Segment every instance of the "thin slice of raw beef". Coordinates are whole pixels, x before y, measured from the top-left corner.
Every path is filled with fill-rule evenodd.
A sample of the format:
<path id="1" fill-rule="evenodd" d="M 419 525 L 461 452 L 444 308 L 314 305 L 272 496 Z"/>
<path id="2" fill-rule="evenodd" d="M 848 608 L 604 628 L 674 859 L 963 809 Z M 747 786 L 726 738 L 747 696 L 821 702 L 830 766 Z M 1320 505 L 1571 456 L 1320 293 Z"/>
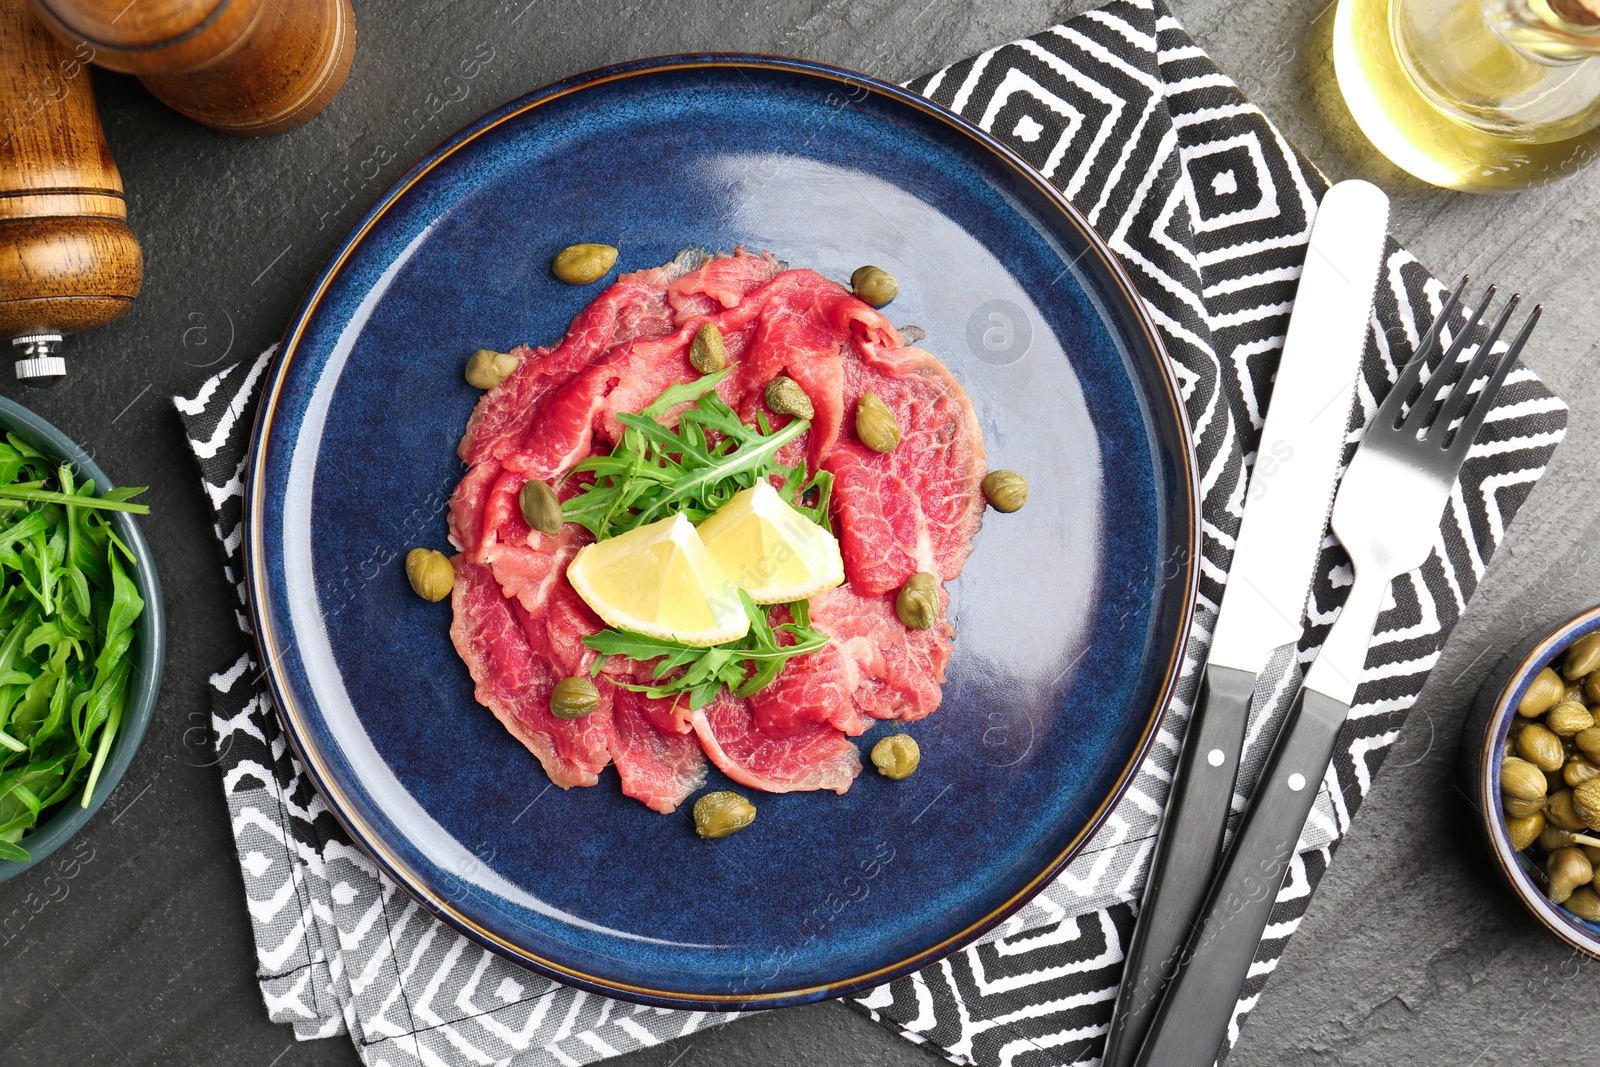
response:
<path id="1" fill-rule="evenodd" d="M 679 694 L 672 697 L 652 698 L 623 686 L 624 682 L 636 685 L 648 685 L 654 682 L 653 669 L 657 662 L 641 663 L 621 657 L 609 657 L 604 666 L 601 676 L 614 684 L 618 700 L 627 702 L 662 733 L 686 735 L 692 733 L 693 728 L 688 694 Z"/>
<path id="2" fill-rule="evenodd" d="M 721 259 L 702 266 L 704 255 L 686 254 L 663 266 L 621 275 L 574 319 L 561 343 L 549 348 L 518 345 L 511 353 L 520 359 L 515 371 L 478 401 L 457 452 L 469 465 L 500 456 L 511 449 L 546 395 L 619 345 L 636 339 L 660 338 L 678 329 L 677 312 L 671 302 L 673 285 L 692 273 L 713 278 L 705 283 L 687 282 L 678 300 L 681 304 L 703 290 L 721 301 L 732 297 L 736 304 L 742 295 L 774 276 L 780 268 L 770 256 L 747 256 L 741 252 L 735 258 L 746 262 L 727 264 Z"/>
<path id="3" fill-rule="evenodd" d="M 739 247 L 732 256 L 721 255 L 712 257 L 701 266 L 668 285 L 667 300 L 673 311 L 675 323 L 681 327 L 691 319 L 738 306 L 748 294 L 770 281 L 784 270 L 785 266 L 770 254 L 752 255 Z"/>
<path id="4" fill-rule="evenodd" d="M 808 270 L 790 270 L 778 276 L 771 284 L 753 294 L 749 304 L 760 313 L 757 327 L 739 367 L 737 389 L 744 403 L 732 404 L 746 421 L 752 421 L 767 383 L 782 373 L 792 378 L 803 388 L 816 411 L 808 435 L 807 459 L 813 471 L 838 440 L 844 417 L 845 364 L 860 361 L 864 352 L 901 344 L 899 334 L 883 315 L 834 282 Z"/>
<path id="5" fill-rule="evenodd" d="M 907 629 L 897 617 L 892 596 L 862 597 L 848 584 L 811 598 L 811 624 L 833 638 L 822 650 L 791 660 L 773 683 L 749 699 L 756 727 L 765 737 L 784 738 L 815 723 L 829 723 L 852 736 L 861 734 L 877 719 L 916 721 L 937 709 L 955 631 L 944 614 L 949 598 L 941 591 L 940 619 L 933 628 L 921 631 Z"/>
<path id="6" fill-rule="evenodd" d="M 704 785 L 709 767 L 698 740 L 693 734 L 665 733 L 655 727 L 644 708 L 649 699 L 640 694 L 613 686 L 602 679 L 600 686 L 603 692 L 608 692 L 612 703 L 612 732 L 610 751 L 620 776 L 623 793 L 664 814 L 671 813 L 691 794 Z"/>
<path id="7" fill-rule="evenodd" d="M 666 285 L 678 275 L 673 265 L 622 276 L 575 319 L 564 339 L 554 347 L 515 346 L 510 353 L 519 359 L 517 367 L 505 380 L 484 394 L 470 418 L 457 454 L 470 465 L 501 455 L 515 445 L 528 418 L 550 390 L 564 383 L 616 345 L 638 336 L 660 336 L 671 331 L 670 312 L 665 303 Z"/>
<path id="8" fill-rule="evenodd" d="M 534 654 L 505 597 L 489 571 L 458 556 L 452 561 L 457 573 L 451 599 L 454 615 L 450 636 L 476 683 L 476 698 L 496 715 L 503 725 L 538 758 L 553 783 L 563 788 L 596 785 L 599 773 L 610 761 L 610 706 L 605 701 L 591 716 L 569 721 L 555 718 L 548 705 L 556 677 L 548 660 Z"/>
<path id="9" fill-rule="evenodd" d="M 878 454 L 851 438 L 831 451 L 821 465 L 835 475 L 834 500 L 846 573 L 855 591 L 867 597 L 897 589 L 913 574 L 925 570 L 948 582 L 959 575 L 981 522 L 985 503 L 980 489 L 987 465 L 980 426 L 966 392 L 937 359 L 918 348 L 864 351 L 862 360 L 846 364 L 843 402 L 853 426 L 855 406 L 864 392 L 876 393 L 894 415 L 902 430 L 899 445 L 892 453 Z"/>
<path id="10" fill-rule="evenodd" d="M 615 761 L 624 794 L 640 800 L 655 810 L 668 814 L 705 783 L 708 764 L 694 735 L 658 731 L 643 710 L 643 697 L 601 681 L 601 705 L 586 718 L 559 720 L 549 710 L 550 694 L 557 677 L 577 672 L 581 656 L 594 654 L 565 639 L 591 627 L 587 621 L 572 622 L 568 615 L 586 607 L 559 603 L 534 617 L 513 600 L 506 599 L 487 570 L 457 556 L 453 606 L 456 610 L 451 637 L 477 684 L 476 696 L 540 761 L 552 781 L 563 788 L 594 785 L 606 763 Z M 544 647 L 528 636 L 542 622 Z M 565 648 L 551 648 L 552 641 L 567 643 Z"/>
<path id="11" fill-rule="evenodd" d="M 813 724 L 799 727 L 788 738 L 771 738 L 757 731 L 747 703 L 725 693 L 693 715 L 695 732 L 710 759 L 724 774 L 740 784 L 774 793 L 826 789 L 842 794 L 848 790 L 861 769 L 860 752 L 845 734 L 832 726 Z"/>

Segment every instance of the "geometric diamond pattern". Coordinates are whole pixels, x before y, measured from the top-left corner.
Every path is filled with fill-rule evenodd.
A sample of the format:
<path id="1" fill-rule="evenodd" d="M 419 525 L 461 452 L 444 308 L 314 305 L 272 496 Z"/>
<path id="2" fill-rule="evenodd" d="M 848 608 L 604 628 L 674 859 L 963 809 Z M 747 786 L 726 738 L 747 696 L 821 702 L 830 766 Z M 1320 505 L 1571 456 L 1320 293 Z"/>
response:
<path id="1" fill-rule="evenodd" d="M 1163 335 L 1193 426 L 1202 481 L 1203 561 L 1191 656 L 1171 712 L 1133 786 L 1090 845 L 1053 884 L 984 941 L 854 1002 L 880 1023 L 965 1065 L 1096 1063 L 1176 753 L 1226 577 L 1264 409 L 1324 181 L 1191 40 L 1159 0 L 1116 0 L 1027 40 L 1010 43 L 914 81 L 911 87 L 969 118 L 1012 147 L 1076 204 L 1117 253 Z M 643 1008 L 575 991 L 516 967 L 445 928 L 383 877 L 348 840 L 299 771 L 242 638 L 238 659 L 214 676 L 213 740 L 234 830 L 258 952 L 258 975 L 269 1014 L 304 1039 L 349 1034 L 366 1064 L 581 1064 L 672 1039 L 736 1017 Z M 1233 1043 L 1473 589 L 1565 430 L 1566 408 L 1529 370 L 1513 370 L 1467 462 L 1427 563 L 1394 584 L 1335 763 L 1321 789 L 1228 1035 Z M 239 549 L 244 450 L 270 351 L 211 377 L 192 398 L 176 398 L 214 512 L 226 579 L 238 589 L 241 638 L 247 630 Z M 1374 312 L 1345 458 L 1441 300 L 1442 285 L 1391 240 Z M 1349 562 L 1330 538 L 1320 557 L 1303 641 L 1280 650 L 1259 680 L 1240 787 L 1247 791 L 1305 663 L 1313 657 L 1349 586 Z"/>

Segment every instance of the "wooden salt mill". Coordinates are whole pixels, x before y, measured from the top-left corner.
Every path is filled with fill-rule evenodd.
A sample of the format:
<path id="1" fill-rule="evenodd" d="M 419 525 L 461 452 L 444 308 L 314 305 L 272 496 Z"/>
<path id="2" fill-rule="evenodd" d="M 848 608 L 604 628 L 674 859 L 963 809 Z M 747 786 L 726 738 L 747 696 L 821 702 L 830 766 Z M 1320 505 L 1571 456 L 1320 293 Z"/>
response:
<path id="1" fill-rule="evenodd" d="M 127 226 L 122 182 L 103 135 L 85 61 L 48 33 L 29 10 L 28 0 L 0 0 L 0 340 L 13 339 L 16 376 L 28 384 L 51 384 L 66 373 L 65 360 L 56 352 L 63 335 L 102 326 L 126 312 L 141 289 L 143 265 L 139 243 Z"/>
<path id="2" fill-rule="evenodd" d="M 344 82 L 353 58 L 356 28 L 349 0 L 110 0 L 32 0 L 35 11 L 57 36 L 105 68 L 136 75 L 158 99 L 182 114 L 218 131 L 241 135 L 281 134 L 310 120 L 330 102 Z"/>

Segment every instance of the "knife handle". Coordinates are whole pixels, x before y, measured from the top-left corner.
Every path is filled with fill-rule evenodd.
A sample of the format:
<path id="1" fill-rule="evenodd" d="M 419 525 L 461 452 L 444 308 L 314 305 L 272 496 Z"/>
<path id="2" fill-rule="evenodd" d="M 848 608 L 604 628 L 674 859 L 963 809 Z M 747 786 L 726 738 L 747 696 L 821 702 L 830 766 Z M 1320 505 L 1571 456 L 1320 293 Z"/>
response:
<path id="1" fill-rule="evenodd" d="M 1269 918 L 1349 710 L 1348 705 L 1313 689 L 1302 688 L 1291 708 L 1206 902 L 1203 916 L 1158 1009 L 1136 1063 L 1141 1067 L 1210 1067 L 1216 1059 Z"/>
<path id="2" fill-rule="evenodd" d="M 1128 1067 L 1138 1050 L 1165 984 L 1172 975 L 1198 916 L 1220 856 L 1234 792 L 1256 676 L 1248 671 L 1211 664 L 1206 667 L 1185 737 L 1151 861 L 1135 930 L 1126 954 L 1124 971 L 1102 1061 L 1103 1067 Z"/>

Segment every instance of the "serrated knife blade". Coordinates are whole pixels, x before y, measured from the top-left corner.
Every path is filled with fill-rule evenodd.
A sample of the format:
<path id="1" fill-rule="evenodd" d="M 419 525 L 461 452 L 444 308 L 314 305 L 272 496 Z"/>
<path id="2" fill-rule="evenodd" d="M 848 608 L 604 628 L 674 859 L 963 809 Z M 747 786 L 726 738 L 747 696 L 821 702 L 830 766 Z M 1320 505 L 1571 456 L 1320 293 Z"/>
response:
<path id="1" fill-rule="evenodd" d="M 1329 516 L 1386 237 L 1389 203 L 1383 191 L 1365 181 L 1346 181 L 1327 191 L 1316 214 L 1253 469 L 1244 497 L 1244 511 L 1206 665 L 1185 736 L 1151 864 L 1102 1061 L 1105 1067 L 1126 1067 L 1133 1062 L 1202 904 L 1220 857 L 1256 679 L 1275 649 L 1298 640 L 1315 564 Z"/>

